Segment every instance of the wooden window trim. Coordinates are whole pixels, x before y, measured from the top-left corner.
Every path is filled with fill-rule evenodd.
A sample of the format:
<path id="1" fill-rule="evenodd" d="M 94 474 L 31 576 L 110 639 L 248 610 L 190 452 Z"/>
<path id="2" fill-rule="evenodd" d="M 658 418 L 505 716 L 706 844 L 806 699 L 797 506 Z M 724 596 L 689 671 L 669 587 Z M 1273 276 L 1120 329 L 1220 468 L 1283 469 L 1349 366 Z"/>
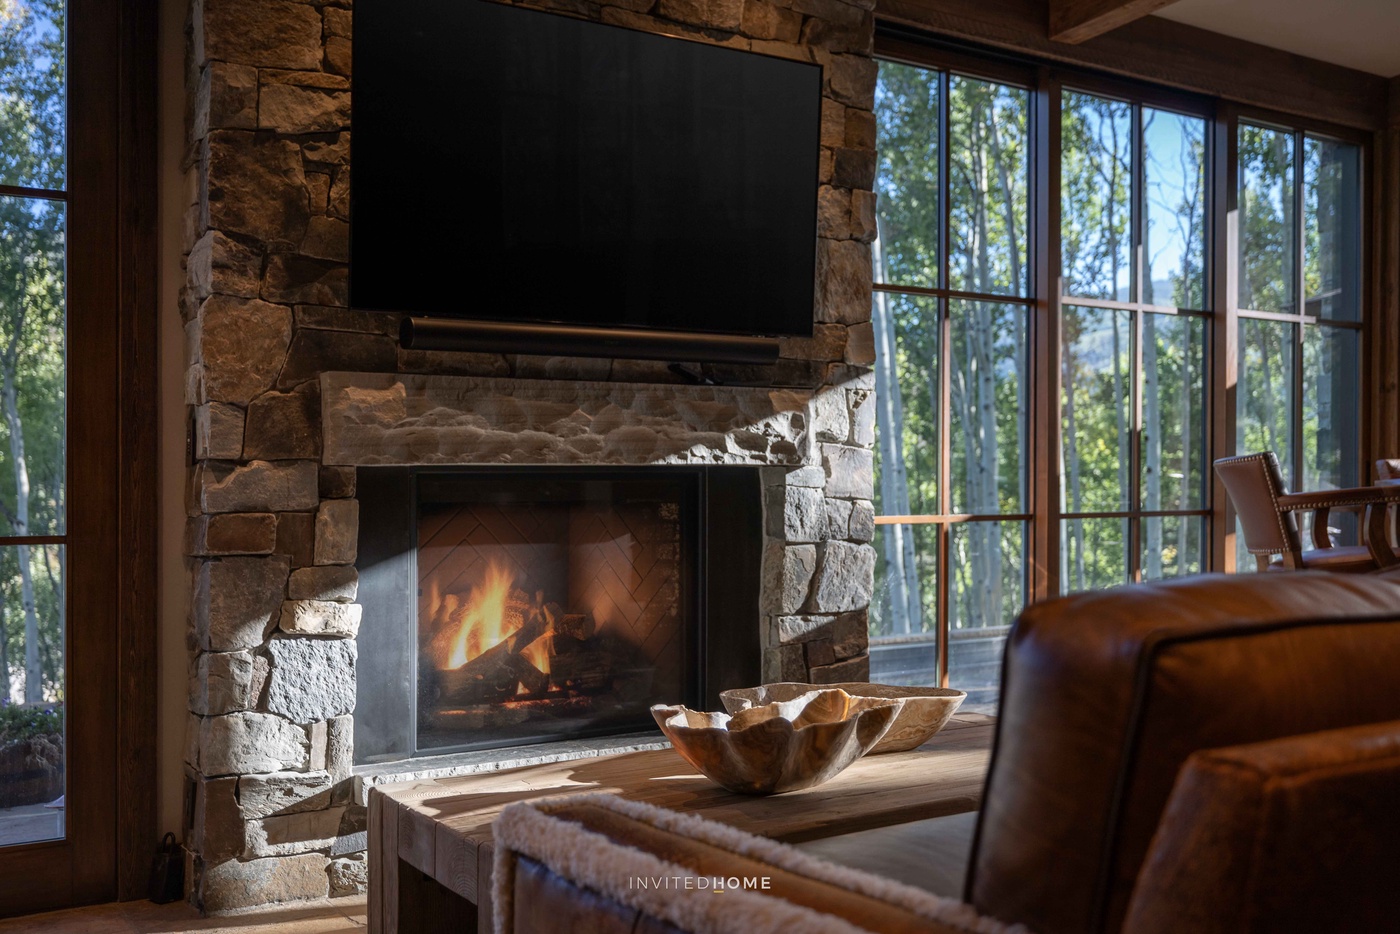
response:
<path id="1" fill-rule="evenodd" d="M 65 585 L 68 607 L 83 607 L 83 621 L 75 619 L 66 635 L 67 677 L 74 690 L 68 701 L 68 806 L 66 839 L 0 848 L 0 915 L 22 914 L 81 904 L 144 897 L 156 841 L 156 604 L 158 457 L 156 78 L 157 9 L 154 0 L 69 0 L 67 229 L 68 385 L 68 543 L 73 558 Z M 45 196 L 45 192 L 9 191 L 26 196 Z"/>

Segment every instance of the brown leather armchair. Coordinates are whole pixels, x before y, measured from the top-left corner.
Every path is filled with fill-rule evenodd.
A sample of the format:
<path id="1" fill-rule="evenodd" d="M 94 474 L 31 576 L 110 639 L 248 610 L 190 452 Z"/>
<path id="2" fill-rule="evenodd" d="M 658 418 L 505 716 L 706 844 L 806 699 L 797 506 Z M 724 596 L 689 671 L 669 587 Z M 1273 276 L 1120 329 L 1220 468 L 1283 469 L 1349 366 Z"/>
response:
<path id="1" fill-rule="evenodd" d="M 1364 573 L 1400 564 L 1400 559 L 1389 545 L 1387 522 L 1390 505 L 1400 503 L 1400 486 L 1355 488 L 1288 494 L 1275 456 L 1272 451 L 1215 460 L 1214 466 L 1235 507 L 1249 553 L 1255 556 L 1260 570 L 1322 570 L 1346 573 Z M 1328 521 L 1331 509 L 1355 510 L 1364 513 L 1362 546 L 1334 546 L 1328 532 Z M 1296 512 L 1312 512 L 1312 549 L 1303 549 L 1295 517 Z"/>
<path id="2" fill-rule="evenodd" d="M 497 905 L 502 934 L 571 930 L 610 934 L 837 930 L 817 925 L 829 916 L 881 934 L 997 930 L 993 917 L 1042 934 L 1154 934 L 1165 931 L 1295 934 L 1389 929 L 1364 922 L 1400 916 L 1400 889 L 1389 882 L 1390 857 L 1400 826 L 1400 690 L 1400 573 L 1359 576 L 1300 572 L 1282 577 L 1209 575 L 1088 593 L 1032 606 L 1021 615 L 1007 643 L 997 734 L 961 905 L 934 905 L 866 882 L 850 883 L 787 852 L 759 852 L 772 841 L 736 843 L 715 827 L 708 843 L 689 816 L 672 815 L 650 829 L 603 816 L 552 810 L 620 847 L 582 862 L 569 854 L 544 860 L 539 841 L 556 840 L 555 831 L 510 836 L 495 828 Z M 700 874 L 772 874 L 777 905 L 748 908 L 705 894 L 689 899 L 627 888 L 620 860 L 640 852 Z M 883 854 L 887 865 L 910 862 L 909 828 L 951 820 L 942 818 L 835 838 L 821 856 L 840 862 L 840 851 Z M 851 866 L 886 876 L 885 866 L 861 856 Z M 889 845 L 856 848 L 851 838 L 881 836 Z M 790 878 L 743 860 L 757 860 L 804 878 Z"/>

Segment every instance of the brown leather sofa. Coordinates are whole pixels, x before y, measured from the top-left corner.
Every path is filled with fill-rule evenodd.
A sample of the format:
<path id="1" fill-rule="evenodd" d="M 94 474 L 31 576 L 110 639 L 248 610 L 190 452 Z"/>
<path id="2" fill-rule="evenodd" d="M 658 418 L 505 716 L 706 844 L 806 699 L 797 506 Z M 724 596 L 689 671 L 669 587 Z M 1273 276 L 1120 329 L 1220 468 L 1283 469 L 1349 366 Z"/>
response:
<path id="1" fill-rule="evenodd" d="M 1028 608 L 1007 643 L 997 739 L 967 871 L 965 900 L 980 920 L 959 926 L 916 908 L 901 920 L 877 919 L 830 881 L 790 896 L 802 905 L 865 930 L 992 930 L 994 917 L 1045 934 L 1178 930 L 1313 931 L 1368 930 L 1366 918 L 1400 919 L 1400 888 L 1389 882 L 1390 850 L 1400 825 L 1400 575 L 1345 576 L 1301 571 L 1294 575 L 1211 576 L 1082 595 Z M 498 897 L 516 905 L 551 905 L 555 919 L 602 896 L 570 879 L 567 869 L 537 862 Z M 604 898 L 619 925 L 556 927 L 560 930 L 689 930 L 684 913 L 665 919 L 665 905 L 634 906 Z M 671 830 L 649 840 L 654 855 L 691 845 Z M 512 932 L 543 930 L 512 914 Z M 597 903 L 570 917 L 593 918 Z M 749 930 L 744 917 L 735 917 L 733 931 Z M 1226 919 L 1212 927 L 1198 924 L 1201 918 Z"/>

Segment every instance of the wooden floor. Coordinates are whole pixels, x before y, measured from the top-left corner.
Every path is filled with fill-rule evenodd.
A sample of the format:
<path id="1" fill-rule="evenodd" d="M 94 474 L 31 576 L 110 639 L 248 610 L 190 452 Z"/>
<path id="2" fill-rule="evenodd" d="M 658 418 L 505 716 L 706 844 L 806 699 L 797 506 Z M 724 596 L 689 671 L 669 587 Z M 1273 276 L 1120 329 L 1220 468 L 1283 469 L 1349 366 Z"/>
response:
<path id="1" fill-rule="evenodd" d="M 366 923 L 365 898 L 361 896 L 262 908 L 205 919 L 185 903 L 158 906 L 146 901 L 132 902 L 0 920 L 0 934 L 124 934 L 183 934 L 188 931 L 203 934 L 364 934 Z"/>

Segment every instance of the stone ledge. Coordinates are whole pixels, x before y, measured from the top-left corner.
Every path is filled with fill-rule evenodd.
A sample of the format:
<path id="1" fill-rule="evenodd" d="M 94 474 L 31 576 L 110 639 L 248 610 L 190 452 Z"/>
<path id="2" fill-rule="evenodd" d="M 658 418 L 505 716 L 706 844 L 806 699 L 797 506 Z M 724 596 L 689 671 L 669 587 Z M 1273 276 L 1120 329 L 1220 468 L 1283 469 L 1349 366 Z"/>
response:
<path id="1" fill-rule="evenodd" d="M 325 464 L 341 466 L 511 464 L 717 464 L 799 466 L 815 462 L 812 427 L 814 394 L 807 390 L 360 373 L 330 372 L 321 375 Z"/>
<path id="2" fill-rule="evenodd" d="M 354 773 L 354 801 L 364 806 L 367 802 L 368 787 L 414 781 L 422 781 L 554 763 L 668 748 L 670 744 L 658 731 L 576 740 L 569 740 L 525 746 L 507 747 L 435 756 L 427 756 L 355 766 Z"/>

